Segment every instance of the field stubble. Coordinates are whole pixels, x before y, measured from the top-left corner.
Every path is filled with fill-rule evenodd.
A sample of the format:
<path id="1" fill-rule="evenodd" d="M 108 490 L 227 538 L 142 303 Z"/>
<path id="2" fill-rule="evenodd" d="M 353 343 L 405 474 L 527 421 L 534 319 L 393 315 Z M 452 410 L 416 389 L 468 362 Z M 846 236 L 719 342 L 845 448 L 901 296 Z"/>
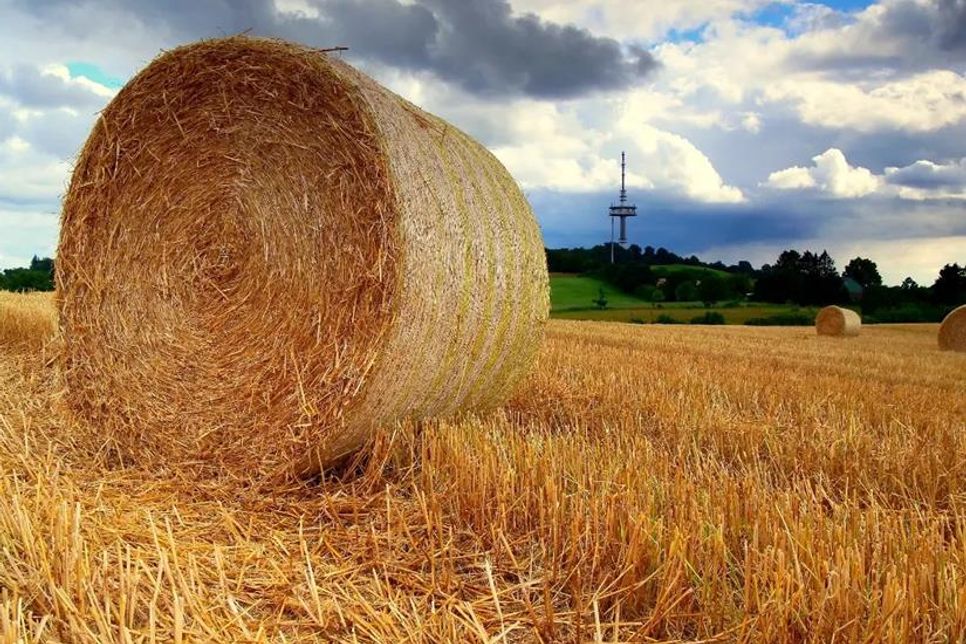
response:
<path id="1" fill-rule="evenodd" d="M 490 414 L 385 428 L 367 454 L 338 478 L 268 491 L 243 488 L 229 479 L 194 479 L 183 466 L 149 470 L 115 460 L 109 450 L 79 441 L 59 413 L 56 369 L 33 342 L 0 347 L 0 641 L 294 641 L 322 638 L 354 641 L 508 641 L 717 639 L 724 641 L 955 641 L 966 638 L 966 357 L 937 351 L 935 325 L 876 327 L 856 339 L 818 338 L 811 329 L 638 326 L 553 320 L 536 370 L 507 406 Z"/>

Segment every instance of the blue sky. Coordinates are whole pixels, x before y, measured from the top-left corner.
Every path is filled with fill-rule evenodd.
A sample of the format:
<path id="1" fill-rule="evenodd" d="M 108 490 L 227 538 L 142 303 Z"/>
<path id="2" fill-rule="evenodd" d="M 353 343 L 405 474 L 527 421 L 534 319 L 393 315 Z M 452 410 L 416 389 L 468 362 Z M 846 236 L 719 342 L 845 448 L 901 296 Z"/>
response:
<path id="1" fill-rule="evenodd" d="M 314 46 L 349 45 L 348 59 L 415 103 L 454 122 L 493 150 L 528 193 L 549 246 L 593 245 L 610 237 L 606 207 L 617 196 L 620 151 L 629 154 L 628 188 L 642 215 L 630 223 L 630 240 L 712 260 L 768 262 L 786 247 L 828 249 L 842 267 L 855 254 L 874 258 L 888 281 L 896 283 L 907 275 L 929 284 L 944 263 L 966 260 L 966 6 L 961 0 L 883 0 L 877 3 L 734 0 L 653 3 L 618 0 L 477 0 L 247 0 L 243 3 L 150 2 L 146 0 L 0 1 L 0 231 L 0 267 L 18 265 L 56 249 L 60 200 L 75 156 L 98 112 L 125 82 L 161 50 L 197 39 L 242 31 L 297 40 Z"/>

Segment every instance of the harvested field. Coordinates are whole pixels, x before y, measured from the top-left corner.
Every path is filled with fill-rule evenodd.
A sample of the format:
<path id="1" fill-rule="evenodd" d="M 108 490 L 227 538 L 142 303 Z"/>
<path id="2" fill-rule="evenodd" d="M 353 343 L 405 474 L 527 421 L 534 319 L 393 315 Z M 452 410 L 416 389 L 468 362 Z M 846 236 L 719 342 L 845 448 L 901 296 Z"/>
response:
<path id="1" fill-rule="evenodd" d="M 966 630 L 966 355 L 938 351 L 935 325 L 869 327 L 850 343 L 817 336 L 811 328 L 667 327 L 551 321 L 535 370 L 507 405 L 487 415 L 384 428 L 368 456 L 338 478 L 261 492 L 216 479 L 197 482 L 175 472 L 124 463 L 74 438 L 60 417 L 56 365 L 23 348 L 0 351 L 0 641 L 128 642 L 133 641 L 624 641 L 716 639 L 722 641 L 961 641 Z"/>

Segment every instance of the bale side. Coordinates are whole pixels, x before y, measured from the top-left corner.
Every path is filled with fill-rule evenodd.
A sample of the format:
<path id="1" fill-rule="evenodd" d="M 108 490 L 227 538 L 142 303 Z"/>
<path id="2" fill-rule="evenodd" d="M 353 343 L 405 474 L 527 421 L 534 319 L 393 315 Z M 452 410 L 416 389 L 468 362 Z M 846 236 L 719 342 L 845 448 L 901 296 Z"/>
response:
<path id="1" fill-rule="evenodd" d="M 945 350 L 961 352 L 966 352 L 966 305 L 962 305 L 950 312 L 944 319 L 940 327 L 938 335 L 938 342 L 940 350 Z"/>
<path id="2" fill-rule="evenodd" d="M 398 316 L 351 424 L 359 429 L 358 435 L 345 434 L 345 441 L 330 444 L 321 459 L 324 463 L 357 446 L 371 427 L 404 417 L 421 418 L 472 409 L 486 409 L 504 401 L 532 365 L 549 312 L 549 282 L 542 239 L 533 212 L 513 178 L 488 150 L 458 129 L 402 99 L 346 64 L 337 68 L 362 93 L 378 127 L 396 189 L 400 219 L 400 290 Z"/>
<path id="3" fill-rule="evenodd" d="M 836 336 L 857 336 L 861 329 L 861 318 L 856 312 L 849 309 L 832 305 L 822 308 L 816 318 L 816 330 L 819 335 Z"/>

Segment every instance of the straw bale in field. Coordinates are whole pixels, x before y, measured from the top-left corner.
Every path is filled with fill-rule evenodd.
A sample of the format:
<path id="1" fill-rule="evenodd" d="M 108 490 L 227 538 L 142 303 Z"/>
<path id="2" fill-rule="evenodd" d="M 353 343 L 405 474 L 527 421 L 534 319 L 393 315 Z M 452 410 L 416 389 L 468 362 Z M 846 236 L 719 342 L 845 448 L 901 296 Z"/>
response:
<path id="1" fill-rule="evenodd" d="M 548 279 L 541 236 L 532 211 L 513 179 L 492 154 L 460 130 L 412 105 L 336 57 L 279 41 L 233 37 L 187 45 L 161 55 L 124 87 L 99 118 L 79 158 L 64 206 L 57 274 L 63 330 L 66 401 L 77 417 L 135 455 L 156 454 L 211 462 L 248 477 L 291 469 L 311 471 L 353 451 L 382 423 L 492 406 L 502 402 L 532 363 L 548 312 Z"/>
<path id="2" fill-rule="evenodd" d="M 950 312 L 944 319 L 940 327 L 938 335 L 938 341 L 940 349 L 944 350 L 959 351 L 966 352 L 966 305 L 962 305 Z"/>
<path id="3" fill-rule="evenodd" d="M 853 310 L 832 305 L 822 308 L 816 318 L 816 330 L 819 335 L 838 336 L 857 336 L 861 329 L 861 317 Z"/>

